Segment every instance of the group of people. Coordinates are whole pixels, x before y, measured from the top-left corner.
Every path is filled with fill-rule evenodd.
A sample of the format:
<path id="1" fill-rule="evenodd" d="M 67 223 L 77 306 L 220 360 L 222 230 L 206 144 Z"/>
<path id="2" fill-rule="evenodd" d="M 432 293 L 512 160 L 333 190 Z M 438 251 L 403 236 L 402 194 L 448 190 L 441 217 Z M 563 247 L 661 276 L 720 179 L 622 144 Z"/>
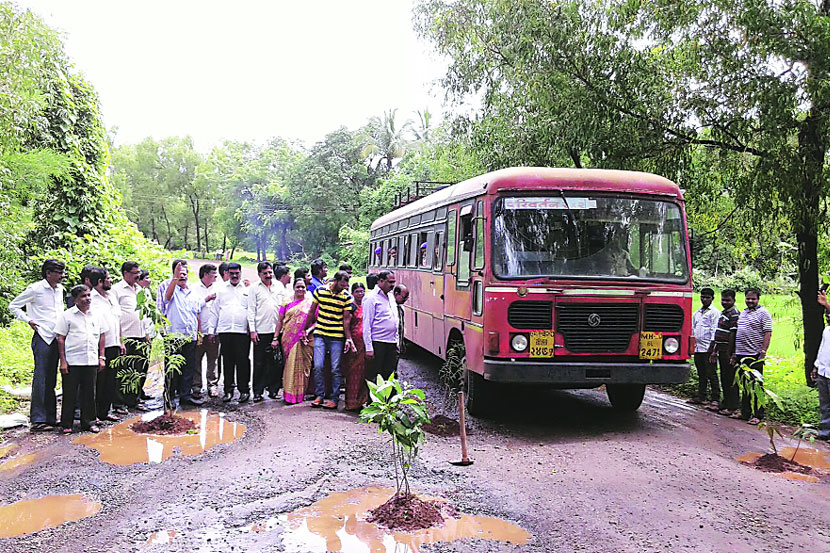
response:
<path id="1" fill-rule="evenodd" d="M 701 308 L 694 312 L 692 320 L 692 345 L 695 366 L 698 374 L 698 394 L 689 403 L 701 404 L 722 415 L 745 420 L 752 424 L 758 424 L 764 415 L 763 408 L 756 399 L 747 394 L 741 395 L 736 379 L 736 373 L 742 365 L 762 374 L 773 330 L 773 320 L 767 309 L 760 305 L 760 291 L 753 288 L 745 292 L 746 309 L 739 311 L 735 306 L 735 291 L 726 289 L 721 292 L 721 303 L 723 310 L 719 311 L 713 307 L 714 291 L 710 288 L 703 288 L 700 293 Z M 718 379 L 718 364 L 720 368 L 720 379 Z"/>
<path id="2" fill-rule="evenodd" d="M 358 281 L 349 286 L 352 268 L 346 263 L 329 280 L 327 264 L 319 259 L 292 272 L 285 264 L 262 262 L 257 265 L 259 281 L 253 284 L 243 278 L 239 263 L 202 264 L 195 283 L 189 283 L 187 261 L 179 258 L 172 263 L 172 277 L 159 284 L 155 303 L 168 322 L 164 332 L 173 338 L 165 359 L 184 359 L 177 370 L 166 371 L 166 396 L 172 405 L 203 405 L 205 395 L 218 398 L 220 375 L 224 402 L 247 401 L 262 402 L 265 395 L 292 405 L 309 399 L 311 406 L 337 410 L 342 388 L 346 392 L 346 410 L 360 410 L 368 400 L 367 380 L 379 374 L 387 378 L 396 370 L 403 333 L 402 305 L 408 298 L 407 286 L 396 283 L 394 272 L 385 271 L 367 276 L 367 286 Z M 79 283 L 64 298 L 65 263 L 48 259 L 41 267 L 43 280 L 33 283 L 10 303 L 11 312 L 34 328 L 32 347 L 35 363 L 30 417 L 33 430 L 53 430 L 58 424 L 55 391 L 57 369 L 62 373 L 63 393 L 60 428 L 70 434 L 76 417 L 84 430 L 98 432 L 103 421 L 118 421 L 131 407 L 142 411 L 148 397 L 143 390 L 148 368 L 149 343 L 155 331 L 150 320 L 142 320 L 137 309 L 139 291 L 150 287 L 149 275 L 133 260 L 121 265 L 122 280 L 114 285 L 106 268 L 85 267 Z M 139 376 L 138 392 L 132 394 L 118 376 L 120 368 L 130 365 Z"/>

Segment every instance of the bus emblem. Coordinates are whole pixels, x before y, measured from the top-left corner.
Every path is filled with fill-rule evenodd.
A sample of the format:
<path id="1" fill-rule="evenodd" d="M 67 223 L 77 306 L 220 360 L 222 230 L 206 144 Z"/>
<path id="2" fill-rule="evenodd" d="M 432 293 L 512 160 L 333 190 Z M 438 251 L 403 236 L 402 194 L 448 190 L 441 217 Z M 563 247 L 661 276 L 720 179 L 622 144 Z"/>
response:
<path id="1" fill-rule="evenodd" d="M 596 313 L 591 313 L 588 317 L 587 321 L 589 326 L 593 328 L 595 328 L 599 326 L 601 322 L 601 320 L 600 316 Z"/>

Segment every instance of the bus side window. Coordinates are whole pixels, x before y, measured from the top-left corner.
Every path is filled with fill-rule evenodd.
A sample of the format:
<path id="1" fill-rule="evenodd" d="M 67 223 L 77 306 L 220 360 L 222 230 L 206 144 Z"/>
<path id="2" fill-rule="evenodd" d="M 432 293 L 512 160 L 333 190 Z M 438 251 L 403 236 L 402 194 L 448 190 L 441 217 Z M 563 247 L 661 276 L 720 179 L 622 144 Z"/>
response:
<path id="1" fill-rule="evenodd" d="M 410 235 L 410 255 L 408 265 L 410 267 L 417 267 L 418 257 L 418 249 L 419 245 L 417 232 Z"/>
<path id="2" fill-rule="evenodd" d="M 477 201 L 477 216 L 475 220 L 475 254 L 473 268 L 476 269 L 482 269 L 484 266 L 484 249 L 485 221 L 483 205 L 483 201 Z"/>
<path id="3" fill-rule="evenodd" d="M 435 242 L 433 250 L 433 256 L 432 267 L 434 271 L 440 271 L 442 267 L 443 255 L 444 241 L 444 233 L 440 231 L 435 234 Z"/>
<path id="4" fill-rule="evenodd" d="M 472 254 L 474 243 L 472 209 L 470 212 L 461 216 L 459 228 L 458 249 L 461 253 L 459 257 L 457 272 L 457 280 L 458 285 L 465 286 L 469 284 L 470 276 L 470 266 L 472 259 Z"/>
<path id="5" fill-rule="evenodd" d="M 447 259 L 446 263 L 449 267 L 455 264 L 456 240 L 456 210 L 449 210 L 447 217 L 447 240 L 446 244 L 447 252 Z"/>
<path id="6" fill-rule="evenodd" d="M 420 232 L 418 235 L 417 266 L 421 268 L 429 267 L 429 234 L 426 232 Z"/>

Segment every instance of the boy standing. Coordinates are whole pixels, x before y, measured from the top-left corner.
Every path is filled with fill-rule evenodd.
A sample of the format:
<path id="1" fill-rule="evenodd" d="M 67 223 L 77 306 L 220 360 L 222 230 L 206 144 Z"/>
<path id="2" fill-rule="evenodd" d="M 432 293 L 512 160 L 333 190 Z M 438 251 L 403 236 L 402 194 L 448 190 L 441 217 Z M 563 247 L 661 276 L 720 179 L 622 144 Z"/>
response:
<path id="1" fill-rule="evenodd" d="M 690 403 L 701 404 L 706 404 L 707 387 L 711 387 L 709 407 L 717 409 L 720 401 L 720 389 L 715 364 L 710 363 L 710 346 L 718 324 L 719 312 L 711 306 L 714 298 L 714 291 L 710 288 L 703 288 L 700 293 L 702 307 L 694 313 L 692 324 L 692 340 L 694 352 L 694 360 L 698 375 L 698 396 L 690 401 Z"/>
<path id="2" fill-rule="evenodd" d="M 739 401 L 739 389 L 735 381 L 735 368 L 730 361 L 730 345 L 734 340 L 739 316 L 739 312 L 735 306 L 735 291 L 726 289 L 721 292 L 721 303 L 723 310 L 720 315 L 714 337 L 710 347 L 710 363 L 714 365 L 719 363 L 720 367 L 721 384 L 723 392 L 723 399 L 718 413 L 725 416 L 730 416 L 738 409 Z"/>

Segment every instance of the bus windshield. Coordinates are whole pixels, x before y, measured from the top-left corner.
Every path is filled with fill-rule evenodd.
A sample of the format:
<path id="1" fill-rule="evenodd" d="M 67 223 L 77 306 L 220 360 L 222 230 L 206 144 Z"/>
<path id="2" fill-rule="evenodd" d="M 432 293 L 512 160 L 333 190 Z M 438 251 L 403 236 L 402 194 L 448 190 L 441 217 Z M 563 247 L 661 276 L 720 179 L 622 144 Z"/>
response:
<path id="1" fill-rule="evenodd" d="M 617 278 L 651 280 L 684 283 L 688 281 L 686 241 L 680 207 L 674 202 L 598 195 L 577 197 L 560 194 L 552 196 L 520 196 L 499 198 L 494 205 L 493 247 L 492 256 L 495 276 L 503 278 L 560 277 Z"/>

